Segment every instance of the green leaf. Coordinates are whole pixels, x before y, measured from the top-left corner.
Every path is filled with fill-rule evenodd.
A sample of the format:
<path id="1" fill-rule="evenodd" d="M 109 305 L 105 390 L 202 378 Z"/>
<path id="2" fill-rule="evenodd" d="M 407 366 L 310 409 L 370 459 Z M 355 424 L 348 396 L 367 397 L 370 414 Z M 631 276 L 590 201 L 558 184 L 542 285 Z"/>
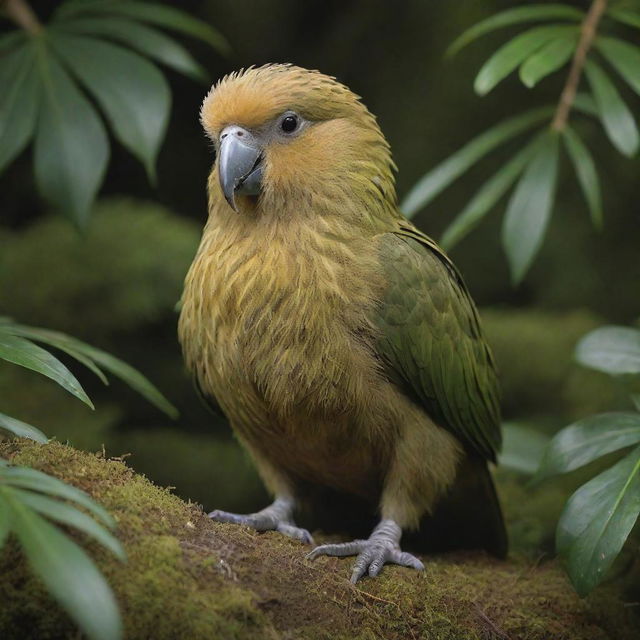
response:
<path id="1" fill-rule="evenodd" d="M 503 436 L 503 443 L 501 453 L 499 457 L 499 464 L 505 468 L 529 475 L 534 474 L 543 455 L 549 440 L 548 436 L 534 429 L 513 423 L 505 423 L 502 428 Z"/>
<path id="2" fill-rule="evenodd" d="M 48 439 L 42 431 L 33 426 L 2 413 L 0 413 L 0 427 L 19 437 L 29 438 L 30 439 L 44 444 L 48 442 Z"/>
<path id="3" fill-rule="evenodd" d="M 545 45 L 551 40 L 561 37 L 570 37 L 578 32 L 578 27 L 559 25 L 553 25 L 533 28 L 515 37 L 497 50 L 487 61 L 480 70 L 474 82 L 474 89 L 479 95 L 483 96 L 490 92 L 499 82 L 505 78 L 536 51 Z"/>
<path id="4" fill-rule="evenodd" d="M 597 118 L 599 117 L 598 109 L 594 99 L 590 94 L 584 93 L 577 93 L 572 106 L 576 110 L 586 115 Z"/>
<path id="5" fill-rule="evenodd" d="M 506 10 L 496 14 L 476 24 L 461 34 L 452 44 L 447 51 L 447 55 L 453 55 L 473 41 L 484 35 L 500 28 L 535 21 L 568 19 L 566 20 L 582 21 L 584 17 L 583 11 L 562 4 L 535 4 Z"/>
<path id="6" fill-rule="evenodd" d="M 55 521 L 67 526 L 73 527 L 85 533 L 96 540 L 122 561 L 126 561 L 126 555 L 121 544 L 106 528 L 84 513 L 69 504 L 29 491 L 18 489 L 12 489 L 13 497 L 24 505 Z"/>
<path id="7" fill-rule="evenodd" d="M 126 0 L 105 2 L 104 0 L 82 0 L 63 4 L 56 13 L 56 18 L 64 18 L 81 14 L 94 13 L 114 13 L 137 20 L 150 23 L 200 39 L 206 42 L 223 54 L 229 53 L 230 48 L 228 42 L 219 32 L 205 22 L 195 18 L 180 10 L 166 5 L 147 2 L 140 2 L 132 0 Z"/>
<path id="8" fill-rule="evenodd" d="M 578 39 L 578 34 L 576 33 L 568 37 L 562 36 L 554 39 L 549 42 L 525 61 L 520 68 L 520 76 L 521 80 L 527 87 L 532 88 L 541 80 L 550 74 L 564 66 L 571 58 L 574 52 Z"/>
<path id="9" fill-rule="evenodd" d="M 640 95 L 640 48 L 636 46 L 619 39 L 599 36 L 596 40 L 596 47 L 603 56 L 638 95 Z"/>
<path id="10" fill-rule="evenodd" d="M 425 206 L 456 179 L 492 150 L 519 134 L 547 119 L 554 113 L 554 107 L 544 107 L 526 112 L 520 115 L 501 122 L 472 140 L 459 150 L 429 172 L 416 183 L 402 202 L 401 208 L 406 217 L 411 217 L 420 209 Z"/>
<path id="11" fill-rule="evenodd" d="M 554 200 L 558 169 L 559 136 L 556 132 L 550 131 L 539 140 L 539 144 L 534 152 L 509 201 L 502 229 L 502 240 L 509 262 L 513 283 L 518 284 L 525 275 L 541 245 L 549 221 Z"/>
<path id="12" fill-rule="evenodd" d="M 0 172 L 23 150 L 33 135 L 36 126 L 39 100 L 39 85 L 33 46 L 24 46 L 0 58 L 0 86 L 4 87 L 0 98 Z"/>
<path id="13" fill-rule="evenodd" d="M 522 172 L 529 160 L 533 151 L 537 139 L 534 139 L 497 171 L 477 192 L 461 212 L 444 232 L 440 244 L 448 251 L 472 230 L 508 190 Z"/>
<path id="14" fill-rule="evenodd" d="M 58 359 L 42 348 L 23 338 L 13 335 L 1 327 L 0 332 L 0 358 L 35 371 L 53 380 L 76 397 L 92 408 L 94 408 L 92 403 L 75 377 Z"/>
<path id="15" fill-rule="evenodd" d="M 556 545 L 559 552 L 565 557 L 569 576 L 578 594 L 584 597 L 602 581 L 621 549 L 640 513 L 640 447 L 637 447 L 613 467 L 597 476 L 577 490 L 570 498 L 562 514 L 557 528 Z"/>
<path id="16" fill-rule="evenodd" d="M 103 36 L 123 43 L 183 74 L 205 83 L 209 81 L 209 74 L 191 55 L 184 47 L 171 38 L 156 30 L 139 23 L 129 20 L 116 17 L 78 19 L 56 23 L 56 29 L 77 33 Z"/>
<path id="17" fill-rule="evenodd" d="M 4 465 L 0 467 L 0 483 L 5 483 L 9 485 L 57 496 L 77 503 L 99 518 L 104 524 L 112 528 L 115 526 L 115 520 L 107 511 L 88 496 L 85 492 L 54 477 L 34 469 L 27 467 Z"/>
<path id="18" fill-rule="evenodd" d="M 601 229 L 603 220 L 602 203 L 599 181 L 594 160 L 589 150 L 576 133 L 569 126 L 565 126 L 562 135 L 565 146 L 574 167 L 578 181 L 581 187 L 588 205 L 592 221 L 596 228 Z"/>
<path id="19" fill-rule="evenodd" d="M 165 134 L 170 110 L 171 94 L 168 85 L 161 72 L 152 64 L 140 56 L 121 47 L 97 39 L 63 33 L 58 31 L 49 36 L 55 50 L 78 78 L 82 81 L 104 110 L 117 139 L 143 163 L 152 182 L 155 178 L 155 162 L 158 151 Z"/>
<path id="20" fill-rule="evenodd" d="M 633 394 L 631 397 L 633 403 L 637 411 L 640 412 L 640 395 L 638 394 Z"/>
<path id="21" fill-rule="evenodd" d="M 591 86 L 598 109 L 601 121 L 610 140 L 617 149 L 624 155 L 631 157 L 637 152 L 640 142 L 640 138 L 635 120 L 631 112 L 620 96 L 616 88 L 602 69 L 591 60 L 587 60 L 585 67 L 585 72 Z"/>
<path id="22" fill-rule="evenodd" d="M 104 369 L 120 379 L 159 409 L 172 418 L 176 418 L 178 414 L 177 410 L 160 392 L 151 382 L 137 370 L 123 361 L 107 353 L 76 340 L 72 340 L 74 347 L 92 359 Z"/>
<path id="23" fill-rule="evenodd" d="M 552 476 L 569 472 L 585 465 L 607 454 L 640 442 L 640 414 L 634 413 L 613 412 L 590 416 L 563 429 L 552 438 L 542 460 L 536 477 L 536 481 Z"/>
<path id="24" fill-rule="evenodd" d="M 108 386 L 109 382 L 102 370 L 89 358 L 73 347 L 72 339 L 65 334 L 54 331 L 29 327 L 23 325 L 11 324 L 7 330 L 16 335 L 47 344 L 64 352 L 85 366 L 95 374 L 104 384 Z"/>
<path id="25" fill-rule="evenodd" d="M 38 121 L 35 143 L 35 175 L 38 186 L 43 195 L 80 226 L 86 222 L 91 204 L 104 177 L 109 155 L 108 138 L 103 125 L 94 108 L 78 89 L 70 77 L 42 43 L 38 43 L 38 64 L 40 73 L 43 98 Z"/>
<path id="26" fill-rule="evenodd" d="M 631 10 L 619 9 L 612 8 L 607 11 L 607 15 L 611 16 L 618 21 L 629 26 L 633 27 L 640 28 L 640 14 Z"/>
<path id="27" fill-rule="evenodd" d="M 117 358 L 103 351 L 65 334 L 60 332 L 14 324 L 8 326 L 7 330 L 28 338 L 46 343 L 67 353 L 83 363 L 90 362 L 93 367 L 99 371 L 103 379 L 105 374 L 98 368 L 97 364 L 120 379 L 148 400 L 152 404 L 171 417 L 176 418 L 178 413 L 174 406 L 164 397 L 156 387 L 134 368 Z M 0 331 L 6 327 L 0 325 Z"/>
<path id="28" fill-rule="evenodd" d="M 576 347 L 575 356 L 577 361 L 583 365 L 612 375 L 631 374 L 640 374 L 640 330 L 621 326 L 612 325 L 599 328 L 589 333 L 581 339 Z"/>
<path id="29" fill-rule="evenodd" d="M 34 571 L 43 581 L 51 593 L 60 603 L 87 636 L 93 640 L 117 640 L 122 638 L 122 625 L 114 596 L 108 584 L 89 556 L 76 544 L 60 531 L 34 512 L 16 501 L 12 501 L 12 509 L 14 516 L 14 530 Z"/>

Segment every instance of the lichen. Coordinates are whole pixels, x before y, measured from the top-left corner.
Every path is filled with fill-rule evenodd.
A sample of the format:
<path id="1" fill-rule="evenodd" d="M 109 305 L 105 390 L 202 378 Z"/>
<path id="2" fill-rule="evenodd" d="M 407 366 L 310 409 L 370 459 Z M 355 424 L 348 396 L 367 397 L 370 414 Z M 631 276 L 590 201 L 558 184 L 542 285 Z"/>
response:
<path id="1" fill-rule="evenodd" d="M 275 533 L 260 534 L 249 529 L 211 522 L 198 506 L 183 501 L 132 471 L 124 462 L 82 452 L 54 442 L 44 446 L 25 441 L 0 443 L 0 454 L 18 464 L 31 465 L 86 490 L 116 517 L 119 535 L 128 553 L 128 562 L 124 565 L 93 544 L 87 546 L 112 585 L 122 609 L 127 639 L 249 639 L 370 640 L 379 639 L 480 640 L 507 638 L 514 640 L 624 640 L 635 636 L 633 612 L 625 608 L 612 587 L 602 587 L 586 600 L 579 600 L 555 562 L 532 563 L 525 559 L 496 560 L 480 553 L 458 553 L 425 558 L 426 572 L 418 574 L 399 567 L 387 567 L 379 578 L 351 585 L 348 581 L 350 559 L 322 558 L 312 563 L 305 559 L 305 547 Z M 47 640 L 74 637 L 73 625 L 28 570 L 15 543 L 8 544 L 0 556 L 0 636 L 4 639 Z"/>

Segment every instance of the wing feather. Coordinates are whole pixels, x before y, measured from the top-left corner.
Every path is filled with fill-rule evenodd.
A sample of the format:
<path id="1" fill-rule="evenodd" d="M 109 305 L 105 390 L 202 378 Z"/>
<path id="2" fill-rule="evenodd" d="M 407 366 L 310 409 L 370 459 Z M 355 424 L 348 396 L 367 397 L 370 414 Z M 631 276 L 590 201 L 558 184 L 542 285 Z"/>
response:
<path id="1" fill-rule="evenodd" d="M 477 311 L 460 275 L 449 259 L 433 241 L 404 220 L 397 231 L 379 236 L 381 255 L 387 279 L 387 287 L 382 305 L 377 309 L 375 321 L 381 331 L 378 348 L 388 374 L 422 405 L 438 424 L 451 431 L 467 446 L 487 459 L 494 460 L 501 443 L 498 382 L 493 357 L 483 336 Z"/>

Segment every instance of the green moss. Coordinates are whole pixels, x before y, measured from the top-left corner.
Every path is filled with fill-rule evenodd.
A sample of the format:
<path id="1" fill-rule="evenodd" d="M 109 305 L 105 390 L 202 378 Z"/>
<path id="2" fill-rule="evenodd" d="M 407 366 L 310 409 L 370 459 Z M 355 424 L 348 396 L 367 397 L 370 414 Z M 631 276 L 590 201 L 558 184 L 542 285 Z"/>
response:
<path id="1" fill-rule="evenodd" d="M 577 597 L 554 562 L 534 565 L 523 560 L 500 562 L 480 554 L 453 554 L 428 558 L 423 575 L 396 567 L 387 567 L 379 578 L 352 585 L 347 581 L 350 561 L 324 557 L 312 563 L 304 558 L 304 547 L 275 533 L 262 534 L 243 528 L 211 522 L 200 509 L 151 484 L 118 460 L 108 460 L 55 443 L 43 446 L 23 440 L 0 444 L 0 454 L 19 464 L 28 464 L 69 481 L 90 493 L 110 510 L 118 522 L 118 534 L 127 549 L 128 563 L 121 564 L 93 544 L 89 548 L 112 584 L 123 611 L 127 639 L 270 638 L 274 639 L 353 640 L 424 638 L 431 640 L 482 640 L 509 637 L 515 640 L 624 640 L 635 636 L 631 611 L 624 608 L 611 588 L 600 588 L 585 602 Z M 0 558 L 0 636 L 9 639 L 48 639 L 73 637 L 72 625 L 28 571 L 15 544 L 8 544 Z"/>
<path id="2" fill-rule="evenodd" d="M 132 330 L 153 322 L 171 312 L 181 293 L 183 278 L 195 252 L 200 234 L 199 225 L 173 215 L 159 205 L 130 199 L 110 199 L 97 205 L 86 234 L 82 237 L 60 216 L 47 218 L 37 222 L 24 231 L 11 234 L 0 260 L 0 306 L 6 314 L 14 316 L 22 321 L 67 331 L 78 337 L 100 338 L 115 331 Z"/>

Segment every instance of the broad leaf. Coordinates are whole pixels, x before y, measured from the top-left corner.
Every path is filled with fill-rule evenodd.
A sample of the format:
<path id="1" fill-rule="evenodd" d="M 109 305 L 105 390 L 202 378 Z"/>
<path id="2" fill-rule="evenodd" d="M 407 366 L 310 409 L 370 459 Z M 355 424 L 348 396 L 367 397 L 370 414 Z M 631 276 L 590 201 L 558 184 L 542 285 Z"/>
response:
<path id="1" fill-rule="evenodd" d="M 171 38 L 156 30 L 139 23 L 123 18 L 102 16 L 98 18 L 91 18 L 77 19 L 56 23 L 56 29 L 77 33 L 102 36 L 125 44 L 179 72 L 202 82 L 208 82 L 209 76 L 205 69 L 198 63 L 184 47 Z"/>
<path id="2" fill-rule="evenodd" d="M 629 85 L 634 91 L 640 95 L 640 48 L 617 38 L 599 37 L 596 41 L 596 46 L 599 51 L 611 65 Z"/>
<path id="3" fill-rule="evenodd" d="M 34 571 L 44 582 L 50 592 L 59 602 L 84 632 L 93 640 L 119 640 L 122 636 L 122 625 L 114 596 L 107 582 L 88 555 L 76 544 L 59 530 L 34 512 L 14 500 L 12 504 L 14 530 Z"/>
<path id="4" fill-rule="evenodd" d="M 616 412 L 590 416 L 563 429 L 552 438 L 542 460 L 536 477 L 536 481 L 552 476 L 569 472 L 585 465 L 607 454 L 640 442 L 640 414 Z"/>
<path id="5" fill-rule="evenodd" d="M 37 70 L 35 66 L 35 52 L 33 46 L 24 46 L 0 58 L 0 86 L 4 88 L 0 96 L 0 172 L 23 150 L 33 135 L 36 125 L 39 101 L 39 84 Z"/>
<path id="6" fill-rule="evenodd" d="M 412 188 L 401 204 L 401 208 L 406 216 L 410 217 L 427 204 L 456 179 L 492 150 L 521 133 L 547 119 L 553 114 L 554 108 L 542 107 L 501 122 L 472 140 L 420 179 Z"/>
<path id="7" fill-rule="evenodd" d="M 602 213 L 602 203 L 599 180 L 594 160 L 589 150 L 574 130 L 567 125 L 562 133 L 564 143 L 575 170 L 577 178 L 583 192 L 588 205 L 592 221 L 595 227 L 599 229 L 602 227 L 603 214 Z"/>
<path id="8" fill-rule="evenodd" d="M 101 120 L 93 107 L 80 91 L 64 69 L 42 44 L 38 50 L 38 67 L 40 72 L 43 98 L 38 121 L 35 143 L 35 171 L 36 181 L 42 194 L 79 225 L 83 225 L 86 221 L 90 206 L 103 179 L 107 165 L 109 153 L 108 138 Z"/>
<path id="9" fill-rule="evenodd" d="M 613 467 L 597 476 L 577 490 L 568 501 L 558 524 L 556 540 L 557 549 L 566 558 L 568 574 L 578 594 L 584 597 L 602 581 L 621 549 L 640 513 L 640 447 L 637 447 Z"/>
<path id="10" fill-rule="evenodd" d="M 93 409 L 93 405 L 78 381 L 65 365 L 47 351 L 25 339 L 0 329 L 0 358 L 35 371 L 53 380 L 65 389 L 88 405 Z"/>
<path id="11" fill-rule="evenodd" d="M 541 80 L 550 74 L 564 66 L 571 58 L 574 52 L 578 39 L 578 33 L 568 36 L 562 36 L 554 39 L 549 42 L 525 61 L 520 68 L 520 77 L 522 81 L 527 87 L 532 88 Z"/>
<path id="12" fill-rule="evenodd" d="M 630 374 L 640 374 L 640 330 L 621 326 L 605 326 L 592 331 L 581 339 L 576 348 L 575 354 L 576 360 L 585 366 L 613 375 Z"/>
<path id="13" fill-rule="evenodd" d="M 619 93 L 605 72 L 593 61 L 587 60 L 585 67 L 585 72 L 591 86 L 603 126 L 610 140 L 621 153 L 630 157 L 636 154 L 640 142 L 640 138 L 635 120 L 631 112 L 622 99 Z"/>
<path id="14" fill-rule="evenodd" d="M 474 84 L 475 91 L 482 96 L 490 92 L 494 87 L 534 53 L 550 41 L 560 37 L 570 38 L 578 32 L 578 27 L 558 25 L 535 27 L 517 36 L 498 49 L 483 66 L 476 77 Z"/>
<path id="15" fill-rule="evenodd" d="M 629 10 L 612 8 L 607 11 L 607 15 L 612 17 L 622 23 L 632 27 L 640 28 L 640 14 L 636 12 Z"/>
<path id="16" fill-rule="evenodd" d="M 48 439 L 44 433 L 35 427 L 17 419 L 11 417 L 0 412 L 0 429 L 4 429 L 17 436 L 27 438 L 44 444 L 48 442 Z"/>
<path id="17" fill-rule="evenodd" d="M 13 497 L 24 505 L 55 521 L 67 526 L 73 527 L 85 533 L 96 540 L 115 555 L 122 561 L 126 561 L 126 555 L 120 542 L 103 526 L 87 515 L 71 505 L 34 492 L 13 488 Z"/>
<path id="18" fill-rule="evenodd" d="M 104 374 L 98 365 L 122 380 L 151 403 L 171 417 L 176 417 L 178 412 L 153 384 L 134 368 L 117 358 L 103 351 L 65 334 L 60 332 L 13 324 L 8 326 L 7 330 L 28 338 L 48 344 L 65 352 L 84 364 L 90 363 L 92 370 L 99 372 L 99 376 L 106 382 Z"/>
<path id="19" fill-rule="evenodd" d="M 508 423 L 503 425 L 503 443 L 501 452 L 499 456 L 499 464 L 505 468 L 529 475 L 535 473 L 549 440 L 548 436 L 534 429 L 516 424 Z"/>
<path id="20" fill-rule="evenodd" d="M 541 245 L 550 217 L 554 200 L 558 169 L 559 135 L 550 130 L 540 141 L 510 199 L 502 228 L 502 240 L 509 262 L 513 282 L 517 284 L 522 280 Z"/>
<path id="21" fill-rule="evenodd" d="M 40 492 L 66 499 L 75 502 L 85 508 L 97 517 L 107 526 L 114 527 L 115 522 L 112 516 L 101 506 L 94 501 L 83 491 L 54 477 L 37 470 L 27 467 L 4 465 L 0 466 L 0 481 L 9 485 Z"/>
<path id="22" fill-rule="evenodd" d="M 484 35 L 500 28 L 534 21 L 555 20 L 565 19 L 575 21 L 582 21 L 584 13 L 577 9 L 561 4 L 535 4 L 506 10 L 496 14 L 476 24 L 461 34 L 452 44 L 447 51 L 447 55 L 453 55 L 465 46 Z"/>
<path id="23" fill-rule="evenodd" d="M 460 213 L 444 232 L 440 243 L 445 249 L 449 250 L 470 232 L 495 205 L 511 186 L 522 172 L 529 160 L 535 144 L 535 139 L 521 150 L 495 173 L 490 179 L 486 181 Z"/>
<path id="24" fill-rule="evenodd" d="M 229 53 L 229 44 L 223 36 L 206 22 L 199 20 L 176 8 L 162 4 L 125 0 L 106 2 L 102 0 L 74 0 L 76 1 L 63 3 L 56 13 L 58 19 L 78 15 L 96 13 L 100 14 L 109 13 L 128 17 L 137 20 L 150 23 L 200 39 L 208 43 L 222 53 Z"/>
<path id="25" fill-rule="evenodd" d="M 156 156 L 165 133 L 170 110 L 171 94 L 164 76 L 155 66 L 140 56 L 132 53 L 122 47 L 96 39 L 56 31 L 49 36 L 55 50 L 78 78 L 82 81 L 104 110 L 117 139 L 145 165 L 150 179 L 154 181 Z"/>

